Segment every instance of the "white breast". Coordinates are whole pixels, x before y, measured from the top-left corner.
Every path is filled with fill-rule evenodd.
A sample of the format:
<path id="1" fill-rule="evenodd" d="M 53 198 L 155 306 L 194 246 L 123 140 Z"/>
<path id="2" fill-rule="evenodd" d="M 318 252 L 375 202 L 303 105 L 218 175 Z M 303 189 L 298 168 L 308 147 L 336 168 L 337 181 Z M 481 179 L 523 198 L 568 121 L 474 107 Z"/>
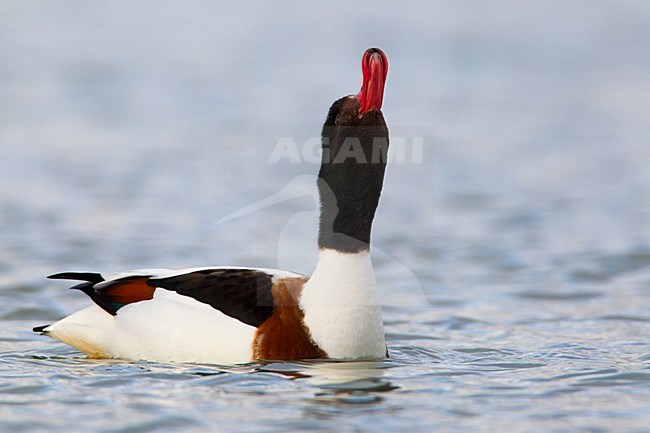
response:
<path id="1" fill-rule="evenodd" d="M 332 250 L 324 249 L 320 251 L 318 264 L 312 276 L 303 288 L 300 300 L 300 306 L 304 313 L 304 321 L 310 332 L 313 340 L 320 347 L 332 358 L 384 358 L 386 351 L 384 331 L 377 291 L 377 286 L 369 252 L 351 253 L 342 253 Z"/>

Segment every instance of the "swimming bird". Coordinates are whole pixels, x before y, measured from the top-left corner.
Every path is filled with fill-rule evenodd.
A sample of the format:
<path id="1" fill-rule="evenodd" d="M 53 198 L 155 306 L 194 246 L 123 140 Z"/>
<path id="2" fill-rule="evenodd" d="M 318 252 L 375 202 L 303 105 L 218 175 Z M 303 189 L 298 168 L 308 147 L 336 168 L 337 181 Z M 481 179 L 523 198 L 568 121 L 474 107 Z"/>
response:
<path id="1" fill-rule="evenodd" d="M 386 55 L 379 48 L 369 48 L 362 57 L 363 84 L 358 94 L 343 97 L 332 103 L 322 129 L 322 159 L 317 181 L 320 203 L 320 216 L 318 240 L 318 261 L 311 277 L 291 272 L 263 268 L 214 266 L 178 270 L 148 269 L 116 273 L 65 272 L 52 275 L 47 278 L 82 281 L 73 287 L 85 293 L 93 302 L 90 306 L 50 325 L 35 327 L 34 331 L 62 341 L 93 358 L 111 358 L 165 362 L 189 362 L 233 364 L 257 360 L 332 359 L 373 359 L 387 357 L 387 351 L 375 277 L 369 251 L 372 224 L 380 197 L 386 165 L 389 133 L 381 110 L 388 67 Z"/>

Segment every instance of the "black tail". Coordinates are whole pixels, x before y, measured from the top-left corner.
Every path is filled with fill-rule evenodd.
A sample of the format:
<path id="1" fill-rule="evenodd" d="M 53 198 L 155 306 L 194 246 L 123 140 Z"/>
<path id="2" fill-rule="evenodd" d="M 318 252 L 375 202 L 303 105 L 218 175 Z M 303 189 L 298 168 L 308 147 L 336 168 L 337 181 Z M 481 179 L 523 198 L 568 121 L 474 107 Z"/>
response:
<path id="1" fill-rule="evenodd" d="M 51 275 L 46 278 L 53 279 L 57 279 L 74 280 L 85 281 L 94 283 L 98 283 L 104 281 L 104 279 L 101 275 L 97 273 L 81 272 L 65 272 Z"/>
<path id="2" fill-rule="evenodd" d="M 45 325 L 41 326 L 35 327 L 33 329 L 33 332 L 40 333 L 44 334 L 45 333 L 44 329 L 48 327 L 51 325 Z"/>

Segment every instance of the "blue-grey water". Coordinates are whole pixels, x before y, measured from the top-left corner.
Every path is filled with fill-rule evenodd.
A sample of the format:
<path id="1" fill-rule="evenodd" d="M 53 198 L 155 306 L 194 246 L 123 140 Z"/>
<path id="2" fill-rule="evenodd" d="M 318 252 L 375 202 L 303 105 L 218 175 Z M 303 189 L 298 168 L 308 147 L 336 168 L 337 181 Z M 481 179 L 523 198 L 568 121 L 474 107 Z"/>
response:
<path id="1" fill-rule="evenodd" d="M 521 432 L 650 432 L 650 3 L 643 1 L 538 1 L 324 2 L 319 7 L 290 2 L 242 4 L 203 1 L 33 2 L 8 0 L 0 3 L 0 432 L 298 431 Z M 88 360 L 70 347 L 30 332 L 31 327 L 48 323 L 87 305 L 84 295 L 43 277 L 54 272 L 232 264 L 284 268 L 309 274 L 316 261 L 315 140 L 331 101 L 360 88 L 360 56 L 370 45 L 383 48 L 391 61 L 384 108 L 395 146 L 373 232 L 374 261 L 382 295 L 390 359 L 379 362 L 335 363 L 307 362 L 225 366 Z M 274 205 L 253 205 L 273 195 Z"/>

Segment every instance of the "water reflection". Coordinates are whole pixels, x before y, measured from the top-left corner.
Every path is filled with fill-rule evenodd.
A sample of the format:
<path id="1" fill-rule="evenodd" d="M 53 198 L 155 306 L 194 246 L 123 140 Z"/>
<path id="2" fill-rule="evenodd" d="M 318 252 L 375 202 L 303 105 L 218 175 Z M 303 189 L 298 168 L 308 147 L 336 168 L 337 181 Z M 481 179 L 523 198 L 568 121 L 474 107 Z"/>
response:
<path id="1" fill-rule="evenodd" d="M 282 375 L 301 380 L 317 389 L 314 395 L 314 399 L 321 402 L 346 403 L 369 403 L 382 399 L 374 393 L 387 392 L 399 388 L 383 377 L 385 370 L 391 366 L 390 361 L 380 360 L 348 361 L 331 361 L 306 361 L 295 363 L 272 363 L 260 367 L 258 371 L 274 372 Z"/>

